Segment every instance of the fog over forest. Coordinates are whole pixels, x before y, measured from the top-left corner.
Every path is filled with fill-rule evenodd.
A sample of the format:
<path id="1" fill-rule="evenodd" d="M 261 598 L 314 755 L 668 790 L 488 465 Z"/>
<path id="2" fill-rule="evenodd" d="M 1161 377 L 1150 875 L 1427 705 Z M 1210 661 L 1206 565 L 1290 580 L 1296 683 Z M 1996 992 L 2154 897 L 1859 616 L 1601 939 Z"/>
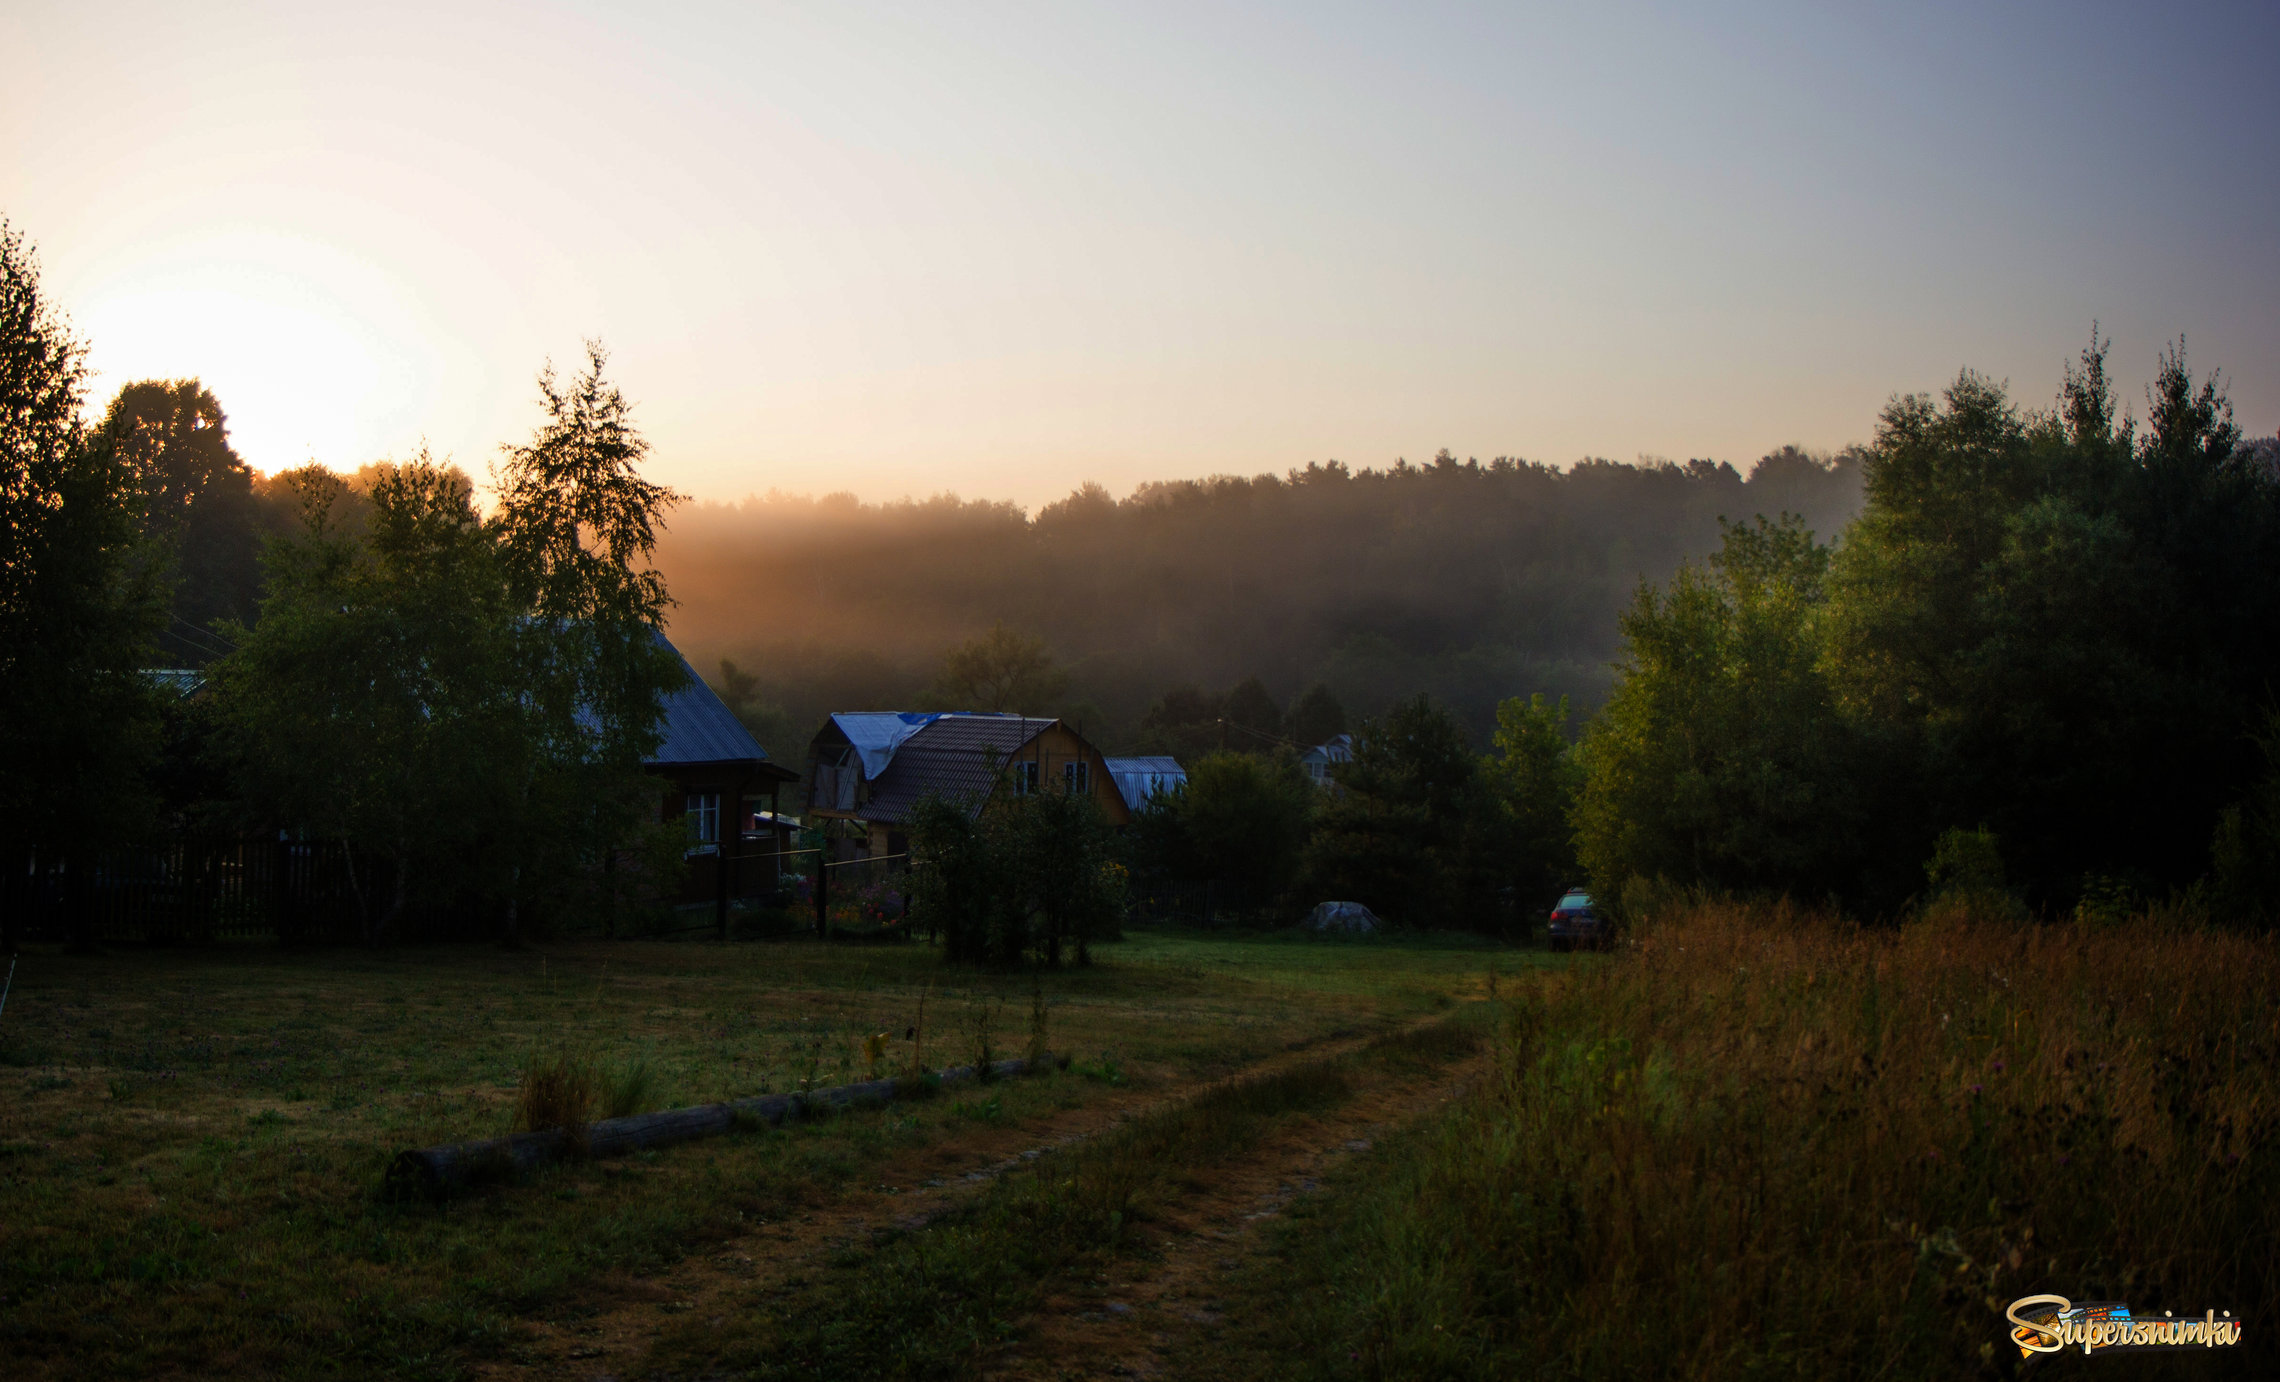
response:
<path id="1" fill-rule="evenodd" d="M 1149 483 L 1121 501 L 1089 484 L 1031 517 L 1012 503 L 944 497 L 884 504 L 780 494 L 677 508 L 657 557 L 676 599 L 670 632 L 693 663 L 716 681 L 723 656 L 758 678 L 758 700 L 746 713 L 772 755 L 797 759 L 816 725 L 832 710 L 906 708 L 919 702 L 948 648 L 997 625 L 1042 638 L 1071 679 L 1062 711 L 1110 750 L 1130 745 L 1150 704 L 1182 684 L 1216 694 L 1253 675 L 1284 705 L 1319 682 L 1359 717 L 1423 690 L 1451 707 L 1484 743 L 1499 699 L 1537 691 L 1570 696 L 1586 711 L 1603 699 L 1620 642 L 1617 620 L 1642 581 L 1662 583 L 1682 561 L 1714 551 L 1723 519 L 1796 512 L 1826 541 L 1862 503 L 1858 451 L 1826 457 L 1786 446 L 1740 472 L 1731 463 L 1585 460 L 1565 469 L 1502 458 L 1354 470 L 1335 462 L 1271 476 Z"/>

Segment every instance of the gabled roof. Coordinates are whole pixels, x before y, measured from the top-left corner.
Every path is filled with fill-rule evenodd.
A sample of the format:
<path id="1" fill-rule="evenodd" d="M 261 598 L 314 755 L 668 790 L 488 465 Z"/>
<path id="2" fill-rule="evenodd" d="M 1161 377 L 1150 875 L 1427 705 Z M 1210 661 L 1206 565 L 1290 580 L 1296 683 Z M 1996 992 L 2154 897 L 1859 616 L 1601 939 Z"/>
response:
<path id="1" fill-rule="evenodd" d="M 855 813 L 860 819 L 885 823 L 902 820 L 928 794 L 963 803 L 978 812 L 995 784 L 997 769 L 1018 756 L 1025 745 L 1056 723 L 1055 719 L 991 714 L 951 714 L 935 717 L 902 740 L 882 773 L 872 778 L 869 800 Z"/>
<path id="2" fill-rule="evenodd" d="M 664 696 L 662 703 L 662 741 L 655 752 L 643 761 L 646 767 L 767 762 L 767 754 L 752 735 L 679 653 L 673 650 L 688 680 L 681 688 Z M 657 639 L 669 649 L 673 646 L 659 633 Z"/>
<path id="3" fill-rule="evenodd" d="M 1119 792 L 1129 809 L 1138 811 L 1150 797 L 1187 783 L 1187 775 L 1175 757 L 1167 756 L 1104 757 L 1104 762 Z"/>

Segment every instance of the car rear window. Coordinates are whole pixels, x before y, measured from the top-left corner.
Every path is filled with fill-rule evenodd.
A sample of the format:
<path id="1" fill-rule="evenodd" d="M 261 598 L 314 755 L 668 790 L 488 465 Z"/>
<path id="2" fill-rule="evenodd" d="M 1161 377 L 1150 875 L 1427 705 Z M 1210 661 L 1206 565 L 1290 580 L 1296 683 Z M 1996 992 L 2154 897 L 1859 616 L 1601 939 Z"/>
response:
<path id="1" fill-rule="evenodd" d="M 1591 906 L 1591 898 L 1587 893 L 1575 892 L 1564 895 L 1558 903 L 1558 910 L 1564 910 L 1585 909 Z"/>

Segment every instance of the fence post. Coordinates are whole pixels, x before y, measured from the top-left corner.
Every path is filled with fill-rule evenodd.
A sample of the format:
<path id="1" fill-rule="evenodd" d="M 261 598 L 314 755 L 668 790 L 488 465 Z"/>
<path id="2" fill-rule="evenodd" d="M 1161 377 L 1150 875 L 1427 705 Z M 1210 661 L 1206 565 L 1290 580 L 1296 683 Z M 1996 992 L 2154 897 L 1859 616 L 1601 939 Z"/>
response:
<path id="1" fill-rule="evenodd" d="M 814 898 L 817 936 L 819 940 L 828 940 L 828 890 L 829 836 L 824 836 L 817 853 L 817 871 Z"/>

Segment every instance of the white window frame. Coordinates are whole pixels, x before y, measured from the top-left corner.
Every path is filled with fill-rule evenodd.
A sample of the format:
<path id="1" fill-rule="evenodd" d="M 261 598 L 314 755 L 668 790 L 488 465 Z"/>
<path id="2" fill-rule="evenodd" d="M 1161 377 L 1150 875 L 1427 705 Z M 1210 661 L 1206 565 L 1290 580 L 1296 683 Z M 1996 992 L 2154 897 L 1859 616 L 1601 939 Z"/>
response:
<path id="1" fill-rule="evenodd" d="M 715 852 L 719 848 L 721 800 L 719 793 L 692 793 L 684 795 L 684 817 L 690 837 L 688 853 L 692 855 Z"/>
<path id="2" fill-rule="evenodd" d="M 1064 764 L 1063 774 L 1065 790 L 1071 795 L 1086 794 L 1090 791 L 1089 762 L 1081 758 Z"/>

